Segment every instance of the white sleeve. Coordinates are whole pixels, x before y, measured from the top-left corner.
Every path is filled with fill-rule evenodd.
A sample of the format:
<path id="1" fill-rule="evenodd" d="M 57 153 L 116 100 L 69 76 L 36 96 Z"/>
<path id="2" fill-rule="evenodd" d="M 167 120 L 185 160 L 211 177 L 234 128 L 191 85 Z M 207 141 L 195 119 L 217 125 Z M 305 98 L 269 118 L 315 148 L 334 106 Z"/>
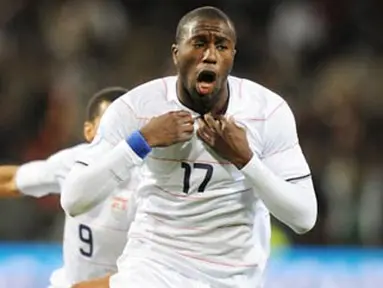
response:
<path id="1" fill-rule="evenodd" d="M 85 150 L 83 154 L 77 159 L 76 163 L 65 181 L 61 198 L 61 204 L 64 210 L 71 216 L 75 216 L 84 213 L 104 200 L 115 190 L 119 183 L 129 180 L 131 168 L 136 165 L 141 165 L 142 161 L 135 153 L 126 142 L 125 138 L 138 128 L 138 121 L 129 105 L 121 98 L 112 103 L 103 116 L 96 136 L 94 140 Z"/>
<path id="2" fill-rule="evenodd" d="M 37 160 L 26 163 L 20 166 L 17 171 L 15 177 L 16 186 L 23 194 L 35 197 L 40 197 L 45 196 L 51 193 L 60 193 L 62 183 L 69 172 L 74 162 L 74 155 L 78 149 L 77 149 L 80 145 L 73 148 L 62 150 L 52 155 L 47 160 Z"/>
<path id="3" fill-rule="evenodd" d="M 283 102 L 273 114 L 266 121 L 264 133 L 264 149 L 262 155 L 262 162 L 268 167 L 277 175 L 287 181 L 299 180 L 310 177 L 310 170 L 299 143 L 294 115 L 286 102 Z"/>
<path id="4" fill-rule="evenodd" d="M 35 161 L 29 162 L 20 166 L 17 171 L 15 177 L 16 185 L 18 189 L 23 194 L 39 198 L 52 193 L 60 193 L 60 189 L 59 184 L 56 178 L 54 173 L 54 169 L 48 161 L 44 160 Z"/>
<path id="5" fill-rule="evenodd" d="M 241 170 L 247 178 L 254 186 L 258 195 L 263 201 L 269 210 L 275 217 L 289 226 L 297 233 L 303 233 L 309 230 L 315 225 L 317 214 L 317 205 L 315 193 L 310 175 L 310 171 L 299 144 L 294 116 L 288 105 L 284 101 L 266 121 L 263 134 L 264 148 L 261 160 L 255 153 L 251 161 Z"/>

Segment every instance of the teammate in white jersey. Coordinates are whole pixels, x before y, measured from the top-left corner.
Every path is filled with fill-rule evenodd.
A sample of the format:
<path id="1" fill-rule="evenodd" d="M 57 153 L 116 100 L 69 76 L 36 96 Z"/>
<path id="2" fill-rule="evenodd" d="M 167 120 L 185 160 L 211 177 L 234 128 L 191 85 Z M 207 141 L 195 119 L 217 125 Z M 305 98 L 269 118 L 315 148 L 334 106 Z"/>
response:
<path id="1" fill-rule="evenodd" d="M 116 186 L 130 178 L 132 167 L 142 165 L 143 177 L 137 192 L 139 199 L 136 216 L 129 231 L 129 240 L 118 262 L 118 273 L 112 276 L 109 283 L 110 288 L 149 288 L 236 287 L 247 288 L 262 287 L 264 270 L 269 254 L 270 225 L 269 212 L 298 233 L 304 233 L 314 226 L 317 214 L 317 205 L 309 168 L 299 145 L 294 117 L 287 103 L 273 92 L 249 80 L 229 76 L 235 57 L 236 33 L 232 21 L 221 11 L 213 7 L 203 7 L 187 13 L 178 24 L 176 42 L 172 47 L 173 59 L 179 75 L 148 82 L 132 90 L 113 103 L 103 117 L 96 138 L 67 177 L 61 202 L 67 213 L 73 216 L 80 215 L 104 200 Z"/>
<path id="2" fill-rule="evenodd" d="M 66 217 L 63 243 L 64 255 L 64 267 L 54 272 L 51 278 L 51 287 L 69 287 L 74 283 L 102 276 L 116 271 L 116 261 L 126 243 L 126 235 L 129 225 L 127 217 L 128 198 L 130 193 L 127 189 L 116 192 L 114 197 L 110 197 L 108 200 L 79 217 Z M 0 166 L 0 196 L 9 197 L 26 195 L 34 197 L 41 197 L 53 193 L 60 193 L 63 182 L 79 155 L 85 151 L 87 144 L 81 144 L 71 148 L 60 151 L 45 160 L 32 161 L 19 166 Z M 87 119 L 84 125 L 84 138 L 91 143 L 97 130 L 101 116 L 112 102 L 126 92 L 126 88 L 112 87 L 101 90 L 89 101 L 87 112 Z"/>

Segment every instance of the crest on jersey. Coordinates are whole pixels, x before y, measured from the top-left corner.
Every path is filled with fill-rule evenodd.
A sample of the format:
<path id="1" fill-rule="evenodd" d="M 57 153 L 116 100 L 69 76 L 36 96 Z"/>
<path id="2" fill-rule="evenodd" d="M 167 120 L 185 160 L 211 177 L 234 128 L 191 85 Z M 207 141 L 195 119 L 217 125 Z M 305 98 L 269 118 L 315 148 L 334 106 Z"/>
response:
<path id="1" fill-rule="evenodd" d="M 112 209 L 118 211 L 126 211 L 127 209 L 128 204 L 128 200 L 125 198 L 117 196 L 116 196 L 112 198 Z"/>

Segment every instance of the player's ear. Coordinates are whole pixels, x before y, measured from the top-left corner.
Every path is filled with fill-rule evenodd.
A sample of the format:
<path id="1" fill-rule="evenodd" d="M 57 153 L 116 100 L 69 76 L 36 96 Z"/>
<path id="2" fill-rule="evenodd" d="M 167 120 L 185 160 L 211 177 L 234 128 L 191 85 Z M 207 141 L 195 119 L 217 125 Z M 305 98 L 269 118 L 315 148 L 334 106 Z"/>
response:
<path id="1" fill-rule="evenodd" d="M 87 120 L 84 124 L 84 126 L 83 131 L 85 140 L 89 143 L 92 142 L 92 141 L 94 137 L 94 126 L 92 122 L 88 121 Z"/>
<path id="2" fill-rule="evenodd" d="M 178 46 L 177 44 L 173 44 L 171 47 L 172 56 L 174 65 L 177 66 L 178 64 L 178 53 L 179 51 Z"/>

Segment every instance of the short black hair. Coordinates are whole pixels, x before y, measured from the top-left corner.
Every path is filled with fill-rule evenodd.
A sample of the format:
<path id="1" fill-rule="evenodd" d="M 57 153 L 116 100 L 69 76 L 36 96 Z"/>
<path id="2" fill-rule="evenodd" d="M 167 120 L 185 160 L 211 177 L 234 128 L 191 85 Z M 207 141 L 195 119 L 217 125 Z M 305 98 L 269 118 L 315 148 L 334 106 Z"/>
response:
<path id="1" fill-rule="evenodd" d="M 182 17 L 178 23 L 176 33 L 176 38 L 175 40 L 177 44 L 183 39 L 184 35 L 184 27 L 189 23 L 197 18 L 213 20 L 220 20 L 226 22 L 233 31 L 234 35 L 234 41 L 236 41 L 236 33 L 234 24 L 232 20 L 221 10 L 215 7 L 211 6 L 205 6 L 203 7 L 197 8 L 189 12 Z"/>
<path id="2" fill-rule="evenodd" d="M 128 92 L 128 89 L 120 87 L 108 87 L 101 90 L 94 94 L 88 102 L 86 112 L 86 121 L 92 121 L 97 117 L 99 116 L 100 110 L 100 105 L 105 102 L 111 103 L 124 94 Z"/>

